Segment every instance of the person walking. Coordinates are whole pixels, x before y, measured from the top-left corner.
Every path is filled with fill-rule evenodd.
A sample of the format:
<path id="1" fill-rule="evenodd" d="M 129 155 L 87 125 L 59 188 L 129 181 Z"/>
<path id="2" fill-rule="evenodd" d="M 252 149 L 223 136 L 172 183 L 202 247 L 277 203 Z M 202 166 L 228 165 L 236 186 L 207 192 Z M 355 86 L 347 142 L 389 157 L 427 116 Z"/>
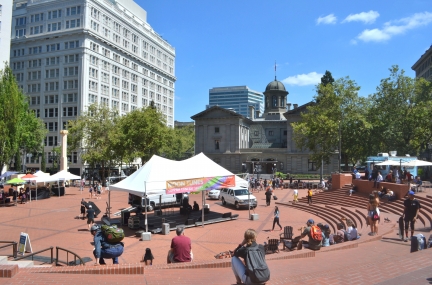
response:
<path id="1" fill-rule="evenodd" d="M 80 215 L 82 215 L 82 220 L 86 219 L 85 218 L 86 208 L 84 198 L 83 198 L 81 202 L 80 211 Z"/>
<path id="2" fill-rule="evenodd" d="M 293 203 L 298 203 L 298 190 L 296 189 L 294 189 L 293 194 L 294 199 L 293 197 Z"/>
<path id="3" fill-rule="evenodd" d="M 307 194 L 308 204 L 311 205 L 312 203 L 312 199 L 313 193 L 312 189 L 309 188 Z"/>
<path id="4" fill-rule="evenodd" d="M 91 205 L 89 205 L 87 211 L 87 222 L 89 230 L 90 230 L 94 223 L 94 214 L 95 212 Z"/>
<path id="5" fill-rule="evenodd" d="M 276 224 L 277 222 L 277 224 L 280 228 L 280 230 L 282 230 L 282 226 L 280 225 L 279 218 L 280 213 L 277 206 L 275 206 L 274 215 L 274 217 L 272 229 L 271 231 L 273 231 Z"/>
<path id="6" fill-rule="evenodd" d="M 414 198 L 415 192 L 411 190 L 411 191 L 408 192 L 408 197 L 404 202 L 404 213 L 403 213 L 405 225 L 405 237 L 404 241 L 407 242 L 408 240 L 408 229 L 410 226 L 411 230 L 411 237 L 412 239 L 414 233 L 415 223 L 419 213 L 420 207 L 421 209 L 420 202 L 416 199 Z"/>
<path id="7" fill-rule="evenodd" d="M 272 193 L 273 192 L 272 187 L 269 186 L 266 191 L 265 193 L 266 199 L 266 206 L 270 206 L 271 201 Z"/>
<path id="8" fill-rule="evenodd" d="M 89 184 L 89 198 L 91 199 L 93 196 L 93 188 L 91 184 Z"/>

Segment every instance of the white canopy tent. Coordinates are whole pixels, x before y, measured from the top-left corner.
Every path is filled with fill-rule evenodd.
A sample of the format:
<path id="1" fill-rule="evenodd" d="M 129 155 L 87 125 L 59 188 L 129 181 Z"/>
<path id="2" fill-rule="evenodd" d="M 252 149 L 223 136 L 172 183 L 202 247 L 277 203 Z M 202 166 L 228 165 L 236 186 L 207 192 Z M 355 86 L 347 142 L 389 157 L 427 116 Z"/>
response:
<path id="1" fill-rule="evenodd" d="M 163 158 L 155 155 L 144 165 L 130 176 L 119 182 L 110 186 L 110 191 L 119 191 L 126 192 L 144 197 L 144 191 L 149 195 L 158 195 L 165 194 L 167 180 L 177 180 L 198 178 L 220 176 L 225 176 L 234 175 L 234 174 L 213 161 L 202 153 L 201 153 L 193 157 L 182 161 L 175 161 Z M 248 187 L 247 181 L 237 176 L 236 177 L 236 186 Z"/>
<path id="2" fill-rule="evenodd" d="M 166 193 L 166 181 L 214 177 L 219 176 L 232 176 L 234 174 L 224 168 L 210 159 L 202 153 L 193 157 L 182 161 L 175 161 L 167 159 L 154 155 L 149 161 L 133 174 L 121 181 L 111 186 L 109 190 L 128 192 L 142 197 L 152 195 L 161 195 Z M 235 175 L 235 179 L 236 186 L 241 186 L 248 187 L 247 181 Z M 204 222 L 204 209 L 205 197 L 203 191 L 202 200 L 203 198 L 202 218 Z M 147 216 L 147 207 L 145 207 L 145 219 L 146 231 L 148 231 Z M 110 201 L 108 206 L 110 208 Z"/>

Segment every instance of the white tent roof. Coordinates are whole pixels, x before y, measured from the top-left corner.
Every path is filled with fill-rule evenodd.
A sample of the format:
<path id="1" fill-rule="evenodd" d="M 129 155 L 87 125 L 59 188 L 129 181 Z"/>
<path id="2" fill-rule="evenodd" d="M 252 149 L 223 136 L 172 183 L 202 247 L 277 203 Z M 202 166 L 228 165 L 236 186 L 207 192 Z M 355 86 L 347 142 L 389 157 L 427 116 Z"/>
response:
<path id="1" fill-rule="evenodd" d="M 32 175 L 37 176 L 39 177 L 40 176 L 50 176 L 50 174 L 48 173 L 46 173 L 40 170 L 39 170 Z"/>
<path id="2" fill-rule="evenodd" d="M 135 172 L 123 180 L 113 185 L 110 185 L 110 190 L 128 192 L 142 197 L 145 191 L 144 186 L 144 181 L 146 186 L 147 195 L 164 194 L 166 190 L 166 180 L 177 180 L 197 178 L 235 175 L 210 159 L 202 153 L 201 153 L 193 157 L 182 161 L 175 161 L 167 159 L 154 155 L 148 162 Z M 247 187 L 247 181 L 236 176 L 236 186 L 242 186 Z"/>
<path id="3" fill-rule="evenodd" d="M 52 182 L 62 180 L 74 180 L 81 179 L 81 177 L 73 174 L 65 170 L 62 170 L 51 176 L 46 176 L 44 175 L 40 176 L 36 179 L 33 179 L 37 182 Z"/>

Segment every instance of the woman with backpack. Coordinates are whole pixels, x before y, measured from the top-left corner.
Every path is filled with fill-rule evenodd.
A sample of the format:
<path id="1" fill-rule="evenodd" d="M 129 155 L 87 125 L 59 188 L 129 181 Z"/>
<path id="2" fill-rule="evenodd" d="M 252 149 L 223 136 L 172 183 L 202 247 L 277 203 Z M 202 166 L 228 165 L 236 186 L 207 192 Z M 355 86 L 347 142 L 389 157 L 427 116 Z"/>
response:
<path id="1" fill-rule="evenodd" d="M 248 229 L 244 234 L 244 239 L 234 251 L 232 259 L 232 268 L 238 285 L 239 284 L 262 284 L 266 282 L 270 279 L 270 271 L 266 263 L 265 256 L 265 250 L 263 245 L 258 245 L 256 242 L 257 235 L 256 231 L 252 229 Z M 240 257 L 244 259 L 244 264 L 240 259 Z"/>
<path id="2" fill-rule="evenodd" d="M 280 213 L 277 206 L 275 206 L 274 215 L 274 217 L 272 229 L 271 231 L 273 231 L 276 224 L 277 222 L 277 224 L 280 228 L 281 231 L 282 229 L 282 227 L 279 222 L 279 215 Z"/>

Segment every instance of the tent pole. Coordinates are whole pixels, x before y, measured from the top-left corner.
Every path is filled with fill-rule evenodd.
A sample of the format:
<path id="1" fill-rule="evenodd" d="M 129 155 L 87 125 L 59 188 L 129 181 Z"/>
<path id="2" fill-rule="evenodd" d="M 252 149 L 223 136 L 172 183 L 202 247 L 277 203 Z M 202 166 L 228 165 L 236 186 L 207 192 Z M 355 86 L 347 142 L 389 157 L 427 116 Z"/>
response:
<path id="1" fill-rule="evenodd" d="M 147 216 L 147 201 L 146 186 L 146 181 L 144 181 L 144 187 L 145 191 L 144 194 L 145 198 L 144 196 L 145 202 L 145 229 L 147 233 L 148 231 Z"/>
<path id="2" fill-rule="evenodd" d="M 111 209 L 110 204 L 110 192 L 108 189 L 108 218 L 110 221 L 110 213 Z"/>
<path id="3" fill-rule="evenodd" d="M 202 229 L 204 226 L 204 212 L 205 200 L 205 196 L 204 191 L 206 190 L 201 191 L 202 193 Z"/>

